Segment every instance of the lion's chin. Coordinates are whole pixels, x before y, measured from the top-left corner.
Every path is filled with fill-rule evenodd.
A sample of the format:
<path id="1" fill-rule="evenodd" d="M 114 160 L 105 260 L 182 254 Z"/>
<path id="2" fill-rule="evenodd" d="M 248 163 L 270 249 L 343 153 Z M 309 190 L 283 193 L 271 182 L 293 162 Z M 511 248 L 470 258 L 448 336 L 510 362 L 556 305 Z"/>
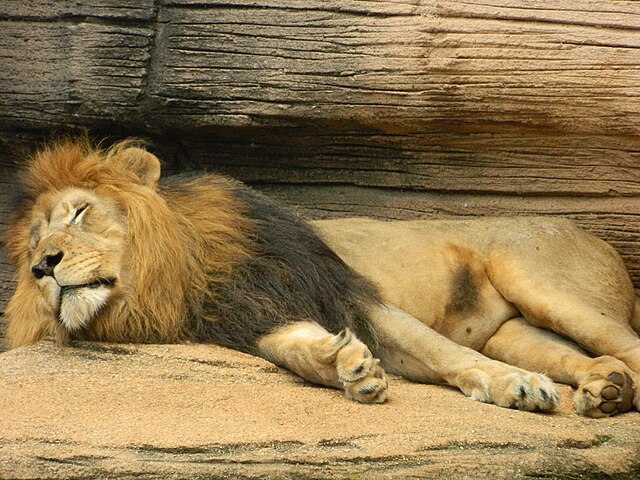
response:
<path id="1" fill-rule="evenodd" d="M 105 306 L 111 294 L 110 288 L 103 286 L 93 286 L 76 288 L 67 292 L 63 293 L 60 302 L 59 319 L 63 326 L 70 332 L 76 331 L 86 326 L 95 316 L 101 308 Z"/>

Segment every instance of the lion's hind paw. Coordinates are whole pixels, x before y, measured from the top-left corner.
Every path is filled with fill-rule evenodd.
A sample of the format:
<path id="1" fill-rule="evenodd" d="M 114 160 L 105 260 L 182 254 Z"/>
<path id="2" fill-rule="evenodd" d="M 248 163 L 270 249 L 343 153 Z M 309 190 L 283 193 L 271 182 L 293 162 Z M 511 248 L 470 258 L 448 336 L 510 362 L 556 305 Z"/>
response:
<path id="1" fill-rule="evenodd" d="M 559 402 L 559 395 L 555 385 L 548 377 L 540 374 L 527 372 L 523 373 L 513 373 L 495 381 L 494 389 L 500 390 L 495 401 L 498 405 L 528 411 L 539 411 L 544 412 L 553 411 L 557 406 Z"/>
<path id="2" fill-rule="evenodd" d="M 578 413 L 589 417 L 598 418 L 607 417 L 632 410 L 634 391 L 632 378 L 626 373 L 614 371 L 604 378 L 600 377 L 591 380 L 579 386 L 574 395 L 574 400 Z"/>

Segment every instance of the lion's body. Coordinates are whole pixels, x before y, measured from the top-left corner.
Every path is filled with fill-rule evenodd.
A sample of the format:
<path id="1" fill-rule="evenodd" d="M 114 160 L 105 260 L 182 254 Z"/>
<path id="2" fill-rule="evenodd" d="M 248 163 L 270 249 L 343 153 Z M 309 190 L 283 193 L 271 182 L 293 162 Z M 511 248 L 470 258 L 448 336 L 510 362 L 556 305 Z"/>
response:
<path id="1" fill-rule="evenodd" d="M 621 261 L 609 245 L 576 227 L 574 223 L 564 219 L 535 217 L 519 218 L 487 218 L 463 220 L 394 221 L 390 222 L 359 218 L 320 221 L 314 223 L 331 248 L 359 273 L 375 282 L 384 301 L 391 303 L 457 343 L 479 351 L 504 322 L 519 314 L 518 308 L 508 300 L 507 285 L 502 285 L 499 276 L 501 263 L 515 258 L 526 273 L 521 280 L 528 283 L 526 289 L 539 290 L 536 284 L 552 285 L 557 297 L 563 294 L 583 297 L 586 303 L 597 297 L 596 308 L 606 308 L 609 315 L 631 318 L 635 298 L 632 285 Z M 607 283 L 593 282 L 606 277 Z"/>
<path id="2" fill-rule="evenodd" d="M 315 382 L 344 389 L 348 397 L 365 402 L 381 402 L 387 399 L 387 378 L 370 348 L 387 370 L 419 381 L 450 383 L 477 400 L 530 410 L 551 410 L 558 403 L 556 389 L 548 378 L 521 368 L 547 373 L 553 378 L 579 387 L 575 402 L 581 414 L 604 417 L 639 406 L 640 339 L 630 326 L 640 329 L 635 293 L 620 258 L 608 245 L 564 220 L 544 218 L 395 222 L 354 219 L 317 221 L 311 226 L 298 215 L 235 181 L 214 175 L 170 178 L 158 184 L 160 165 L 153 155 L 125 143 L 103 153 L 84 143 L 65 143 L 38 153 L 27 172 L 25 201 L 4 242 L 18 269 L 18 287 L 8 306 L 6 340 L 11 348 L 54 335 L 63 342 L 71 338 L 118 342 L 178 342 L 187 340 L 212 342 L 263 356 Z M 592 360 L 582 348 L 602 356 Z"/>

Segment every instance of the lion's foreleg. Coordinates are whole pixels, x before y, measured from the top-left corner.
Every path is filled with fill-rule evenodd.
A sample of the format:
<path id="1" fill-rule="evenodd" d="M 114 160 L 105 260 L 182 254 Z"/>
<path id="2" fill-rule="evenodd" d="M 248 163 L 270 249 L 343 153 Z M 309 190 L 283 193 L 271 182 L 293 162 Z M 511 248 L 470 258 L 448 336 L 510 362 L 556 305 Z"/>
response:
<path id="1" fill-rule="evenodd" d="M 279 328 L 273 332 L 263 336 L 257 342 L 259 353 L 262 357 L 288 369 L 311 382 L 344 390 L 347 397 L 364 403 L 381 403 L 387 400 L 387 379 L 383 370 L 379 365 L 379 360 L 374 358 L 369 350 L 350 330 L 346 329 L 336 335 L 332 335 L 316 323 L 310 322 L 297 322 Z"/>
<path id="2" fill-rule="evenodd" d="M 515 318 L 504 323 L 487 343 L 481 352 L 489 357 L 530 370 L 542 372 L 550 376 L 553 380 L 577 387 L 574 399 L 577 411 L 581 414 L 592 417 L 604 417 L 631 410 L 633 394 L 633 379 L 637 375 L 621 361 L 609 356 L 590 358 L 583 349 L 552 332 L 540 329 L 531 325 L 522 318 Z"/>
<path id="3" fill-rule="evenodd" d="M 490 359 L 475 351 L 457 344 L 433 330 L 412 316 L 390 305 L 374 308 L 370 313 L 371 322 L 380 340 L 381 348 L 379 353 L 384 367 L 389 371 L 417 381 L 439 383 L 443 382 L 456 387 L 472 399 L 507 407 L 529 410 L 549 411 L 555 408 L 558 402 L 558 395 L 554 384 L 545 376 L 527 371 Z"/>

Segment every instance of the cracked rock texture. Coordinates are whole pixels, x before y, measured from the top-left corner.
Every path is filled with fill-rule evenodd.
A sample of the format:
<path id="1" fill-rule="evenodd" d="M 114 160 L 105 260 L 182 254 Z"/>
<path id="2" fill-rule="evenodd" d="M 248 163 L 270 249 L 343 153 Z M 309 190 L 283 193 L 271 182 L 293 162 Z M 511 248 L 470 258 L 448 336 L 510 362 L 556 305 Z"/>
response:
<path id="1" fill-rule="evenodd" d="M 90 135 L 110 141 L 131 135 L 147 137 L 164 163 L 165 173 L 205 169 L 229 174 L 295 204 L 311 208 L 317 216 L 364 215 L 398 219 L 492 215 L 556 215 L 574 219 L 581 226 L 612 244 L 624 258 L 636 287 L 640 289 L 640 34 L 640 1 L 494 0 L 223 0 L 18 0 L 0 2 L 0 232 L 9 219 L 17 169 L 44 138 L 77 127 L 89 129 Z M 13 290 L 12 269 L 0 252 L 0 313 Z"/>
<path id="2" fill-rule="evenodd" d="M 46 342 L 0 354 L 0 478 L 313 478 L 539 478 L 636 478 L 640 473 L 640 413 L 630 413 L 609 419 L 593 420 L 575 415 L 568 386 L 561 386 L 562 402 L 558 412 L 549 415 L 521 412 L 473 402 L 452 388 L 416 384 L 392 377 L 391 401 L 384 405 L 361 405 L 346 400 L 339 391 L 313 386 L 263 360 L 210 345 L 113 345 L 84 343 L 63 349 Z"/>

